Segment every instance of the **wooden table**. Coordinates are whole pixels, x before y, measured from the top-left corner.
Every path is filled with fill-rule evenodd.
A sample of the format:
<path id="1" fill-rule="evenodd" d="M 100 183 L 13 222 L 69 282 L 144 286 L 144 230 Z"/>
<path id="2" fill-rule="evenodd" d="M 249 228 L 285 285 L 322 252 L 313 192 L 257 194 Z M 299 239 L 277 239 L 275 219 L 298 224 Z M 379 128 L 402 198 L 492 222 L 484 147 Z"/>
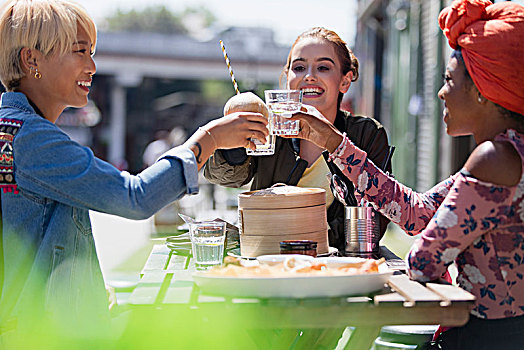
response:
<path id="1" fill-rule="evenodd" d="M 195 268 L 191 257 L 174 255 L 164 244 L 154 246 L 150 256 L 142 272 L 141 280 L 129 298 L 130 308 L 137 310 L 156 310 L 142 317 L 153 317 L 155 311 L 161 313 L 172 322 L 179 322 L 184 329 L 192 329 L 192 323 L 196 327 L 203 322 L 208 325 L 223 325 L 222 329 L 235 329 L 235 337 L 242 330 L 259 330 L 275 334 L 273 330 L 294 330 L 335 329 L 342 330 L 349 325 L 355 327 L 345 348 L 358 349 L 370 349 L 382 326 L 389 325 L 426 325 L 439 324 L 447 326 L 460 326 L 467 322 L 475 297 L 469 293 L 455 286 L 429 283 L 425 285 L 410 280 L 405 274 L 391 276 L 389 284 L 382 292 L 369 296 L 298 299 L 278 299 L 236 298 L 208 295 L 204 294 L 193 282 L 192 274 Z M 274 347 L 270 336 L 258 337 L 257 342 L 267 341 L 269 346 Z M 285 332 L 279 332 L 279 340 Z"/>

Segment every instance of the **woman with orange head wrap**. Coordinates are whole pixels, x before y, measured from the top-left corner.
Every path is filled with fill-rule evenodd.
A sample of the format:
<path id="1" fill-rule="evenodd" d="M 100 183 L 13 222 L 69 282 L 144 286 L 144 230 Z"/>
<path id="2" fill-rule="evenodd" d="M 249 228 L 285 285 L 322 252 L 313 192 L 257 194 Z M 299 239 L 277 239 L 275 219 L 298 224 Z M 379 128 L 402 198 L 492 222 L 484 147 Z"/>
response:
<path id="1" fill-rule="evenodd" d="M 456 1 L 449 7 L 444 9 L 439 16 L 439 24 L 453 49 L 461 48 L 466 68 L 480 93 L 487 99 L 509 110 L 524 115 L 524 90 L 522 86 L 522 79 L 524 75 L 524 65 L 522 61 L 524 34 L 524 7 L 513 3 L 502 3 L 494 5 L 489 0 L 472 0 L 468 1 Z"/>
<path id="2" fill-rule="evenodd" d="M 509 349 L 524 347 L 524 102 L 524 64 L 524 7 L 511 2 L 493 4 L 486 0 L 457 0 L 440 13 L 439 23 L 454 50 L 447 65 L 443 85 L 438 95 L 444 102 L 443 118 L 450 136 L 473 135 L 477 145 L 462 170 L 425 193 L 417 193 L 386 175 L 371 162 L 366 154 L 327 122 L 320 112 L 309 105 L 292 118 L 301 120 L 302 131 L 299 135 L 330 151 L 329 159 L 341 169 L 347 177 L 357 185 L 357 191 L 378 210 L 410 234 L 421 234 L 407 257 L 410 278 L 422 281 L 436 280 L 446 272 L 449 265 L 456 263 L 458 270 L 457 284 L 477 297 L 468 322 L 462 327 L 452 328 L 441 333 L 433 344 L 435 349 Z"/>

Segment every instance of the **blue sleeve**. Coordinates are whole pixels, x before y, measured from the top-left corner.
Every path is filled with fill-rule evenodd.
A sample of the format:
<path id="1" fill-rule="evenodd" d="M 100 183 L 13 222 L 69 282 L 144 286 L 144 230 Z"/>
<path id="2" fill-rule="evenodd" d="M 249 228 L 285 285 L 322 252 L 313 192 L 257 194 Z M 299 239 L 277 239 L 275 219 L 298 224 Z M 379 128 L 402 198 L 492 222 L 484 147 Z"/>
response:
<path id="1" fill-rule="evenodd" d="M 119 170 L 112 165 L 96 157 L 90 149 L 73 141 L 55 125 L 43 119 L 26 120 L 15 139 L 13 153 L 15 169 L 15 181 L 22 192 L 47 198 L 73 206 L 121 216 L 133 219 L 142 219 L 147 218 L 166 205 L 186 194 L 198 193 L 198 171 L 193 153 L 186 147 L 180 146 L 165 153 L 155 164 L 136 175 Z"/>

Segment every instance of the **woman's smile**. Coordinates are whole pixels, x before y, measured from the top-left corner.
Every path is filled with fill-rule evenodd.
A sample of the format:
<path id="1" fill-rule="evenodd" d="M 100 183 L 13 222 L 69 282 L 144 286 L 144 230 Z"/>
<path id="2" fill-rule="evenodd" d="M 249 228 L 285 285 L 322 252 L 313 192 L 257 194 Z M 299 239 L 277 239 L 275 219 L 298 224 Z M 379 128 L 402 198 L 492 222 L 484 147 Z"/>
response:
<path id="1" fill-rule="evenodd" d="M 301 40 L 295 45 L 291 55 L 291 64 L 289 72 L 287 76 L 288 86 L 291 89 L 299 89 L 303 91 L 303 102 L 314 106 L 323 114 L 334 120 L 338 108 L 337 104 L 338 96 L 341 91 L 340 86 L 344 76 L 341 71 L 341 64 L 333 46 L 327 41 L 316 38 L 306 38 Z"/>
<path id="2" fill-rule="evenodd" d="M 302 87 L 299 89 L 303 91 L 303 97 L 304 99 L 313 98 L 319 98 L 325 91 L 325 90 L 318 86 L 305 86 L 307 87 Z"/>
<path id="3" fill-rule="evenodd" d="M 77 81 L 77 85 L 83 90 L 87 92 L 89 92 L 89 88 L 91 87 L 92 79 L 85 81 Z"/>

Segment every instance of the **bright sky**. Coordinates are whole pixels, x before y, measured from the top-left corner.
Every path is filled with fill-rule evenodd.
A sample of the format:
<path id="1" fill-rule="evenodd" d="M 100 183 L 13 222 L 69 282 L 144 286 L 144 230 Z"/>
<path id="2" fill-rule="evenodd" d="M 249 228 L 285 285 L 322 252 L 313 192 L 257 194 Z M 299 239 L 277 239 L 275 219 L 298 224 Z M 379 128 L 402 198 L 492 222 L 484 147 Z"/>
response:
<path id="1" fill-rule="evenodd" d="M 197 7 L 202 6 L 211 10 L 218 19 L 220 26 L 226 27 L 233 26 L 244 26 L 269 27 L 274 29 L 276 40 L 285 45 L 291 45 L 297 36 L 306 29 L 315 26 L 322 26 L 334 30 L 352 47 L 353 43 L 355 30 L 356 0 L 146 0 L 75 0 L 84 6 L 97 23 L 101 23 L 103 18 L 113 13 L 118 9 L 126 10 L 133 9 L 141 9 L 148 6 L 164 5 L 174 12 L 178 12 L 188 7 Z"/>

